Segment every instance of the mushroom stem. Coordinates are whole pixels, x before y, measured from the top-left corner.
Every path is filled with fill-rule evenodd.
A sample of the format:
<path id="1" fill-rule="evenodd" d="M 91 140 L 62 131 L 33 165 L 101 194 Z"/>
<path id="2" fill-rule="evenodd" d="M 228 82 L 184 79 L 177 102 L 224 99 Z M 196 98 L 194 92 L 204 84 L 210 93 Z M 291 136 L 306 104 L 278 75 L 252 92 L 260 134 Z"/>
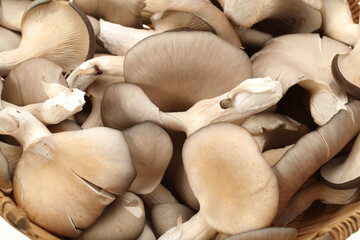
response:
<path id="1" fill-rule="evenodd" d="M 34 116 L 29 113 L 25 111 L 20 111 L 14 108 L 6 108 L 0 112 L 0 121 L 1 119 L 0 132 L 2 134 L 9 135 L 15 138 L 20 144 L 24 150 L 32 143 L 36 140 L 46 136 L 50 136 L 51 132 L 38 120 Z"/>
<path id="2" fill-rule="evenodd" d="M 11 69 L 17 64 L 24 61 L 29 58 L 37 57 L 36 55 L 31 53 L 31 49 L 29 49 L 25 46 L 21 45 L 17 48 L 12 50 L 0 52 L 0 75 L 8 75 Z"/>
<path id="3" fill-rule="evenodd" d="M 147 208 L 150 208 L 158 204 L 165 203 L 176 203 L 178 202 L 175 197 L 171 194 L 172 193 L 161 184 L 159 184 L 151 193 L 147 194 L 140 194 L 140 196 L 144 203 Z"/>
<path id="4" fill-rule="evenodd" d="M 173 239 L 182 240 L 186 240 L 190 239 L 197 240 L 205 240 L 209 239 L 216 234 L 217 231 L 209 225 L 205 217 L 199 211 L 198 213 L 194 215 L 191 219 L 186 222 L 182 224 L 181 225 L 181 221 L 178 220 L 178 226 L 174 227 L 169 230 L 158 239 L 160 240 L 169 240 Z"/>
<path id="5" fill-rule="evenodd" d="M 339 152 L 360 130 L 360 125 L 359 121 L 360 117 L 360 101 L 354 101 L 346 105 L 346 110 L 340 110 L 337 114 L 332 117 L 330 121 L 315 131 L 308 133 L 297 142 L 294 147 L 288 150 L 285 154 L 273 167 L 273 169 L 278 179 L 280 191 L 279 208 L 278 214 L 281 213 L 288 202 L 295 193 L 311 175 L 325 163 Z"/>
<path id="6" fill-rule="evenodd" d="M 92 96 L 91 99 L 92 107 L 91 111 L 89 115 L 85 121 L 81 126 L 81 128 L 85 129 L 95 127 L 103 126 L 103 124 L 101 118 L 101 98 L 99 98 Z"/>
<path id="7" fill-rule="evenodd" d="M 83 63 L 78 67 L 70 74 L 66 80 L 69 87 L 73 88 L 77 88 L 83 91 L 93 82 L 94 82 L 99 75 L 123 76 L 123 70 L 124 56 L 101 56 L 88 60 Z"/>

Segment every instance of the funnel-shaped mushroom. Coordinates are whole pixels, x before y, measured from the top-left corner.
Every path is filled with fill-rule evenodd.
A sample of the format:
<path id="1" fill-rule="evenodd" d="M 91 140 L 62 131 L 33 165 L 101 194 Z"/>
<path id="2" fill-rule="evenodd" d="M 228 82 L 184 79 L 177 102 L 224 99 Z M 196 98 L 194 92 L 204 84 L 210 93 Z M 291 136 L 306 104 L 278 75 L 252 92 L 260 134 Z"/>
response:
<path id="1" fill-rule="evenodd" d="M 44 57 L 60 65 L 65 72 L 75 68 L 88 58 L 93 57 L 95 46 L 95 39 L 93 29 L 87 17 L 74 5 L 72 1 L 38 0 L 32 3 L 24 14 L 21 27 L 21 31 L 22 37 L 20 46 L 16 49 L 0 53 L 0 75 L 6 74 L 17 64 L 27 59 L 35 57 Z"/>
<path id="2" fill-rule="evenodd" d="M 333 188 L 340 189 L 345 189 L 356 188 L 360 186 L 359 163 L 360 154 L 359 156 L 360 138 L 358 134 L 355 142 L 349 155 L 341 156 L 333 159 L 320 168 L 320 172 L 321 176 L 321 180 L 328 185 Z"/>
<path id="3" fill-rule="evenodd" d="M 272 106 L 278 102 L 282 95 L 281 83 L 270 78 L 259 78 L 257 79 L 248 79 L 244 81 L 230 91 L 214 98 L 202 100 L 198 102 L 185 112 L 163 112 L 154 104 L 149 99 L 140 87 L 127 83 L 116 83 L 108 87 L 103 97 L 101 114 L 104 125 L 118 129 L 125 129 L 133 125 L 147 120 L 158 124 L 166 128 L 178 131 L 184 131 L 189 135 L 201 127 L 217 122 L 230 122 L 241 123 L 248 117 L 254 114 L 262 111 Z"/>
<path id="4" fill-rule="evenodd" d="M 346 110 L 341 110 L 331 118 L 331 120 L 316 130 L 307 134 L 303 137 L 290 149 L 284 155 L 273 167 L 273 169 L 278 179 L 280 189 L 279 214 L 297 190 L 304 184 L 307 179 L 325 163 L 337 154 L 360 130 L 360 101 L 354 101 L 346 104 Z"/>
<path id="5" fill-rule="evenodd" d="M 173 149 L 171 140 L 165 130 L 155 124 L 150 122 L 146 122 L 134 126 L 123 131 L 126 140 L 128 144 L 137 175 L 129 189 L 131 191 L 138 194 L 147 194 L 153 191 L 160 183 L 171 158 Z"/>
<path id="6" fill-rule="evenodd" d="M 75 237 L 81 233 L 81 229 L 89 227 L 103 211 L 105 207 L 115 199 L 115 195 L 123 194 L 128 188 L 135 177 L 136 173 L 131 160 L 129 149 L 123 134 L 119 131 L 107 128 L 92 128 L 92 129 L 51 134 L 47 128 L 28 112 L 14 109 L 8 108 L 0 112 L 1 123 L 0 128 L 2 134 L 10 135 L 16 138 L 23 148 L 23 153 L 15 171 L 13 180 L 14 196 L 18 205 L 24 208 L 30 219 L 40 226 L 52 232 L 66 236 Z"/>
<path id="7" fill-rule="evenodd" d="M 183 150 L 183 157 L 184 165 L 191 187 L 200 203 L 200 211 L 185 223 L 166 232 L 160 239 L 172 239 L 176 234 L 179 239 L 209 239 L 217 231 L 232 235 L 269 226 L 276 214 L 278 203 L 278 186 L 276 177 L 270 166 L 262 157 L 257 144 L 250 134 L 244 128 L 228 123 L 216 123 L 203 128 L 192 134 L 185 142 Z"/>
<path id="8" fill-rule="evenodd" d="M 330 65 L 334 56 L 339 53 L 346 53 L 350 51 L 348 46 L 327 37 L 320 38 L 318 34 L 294 34 L 278 37 L 270 40 L 264 48 L 252 57 L 252 63 L 254 77 L 263 77 L 268 76 L 281 82 L 283 86 L 284 94 L 293 85 L 298 84 L 307 90 L 311 94 L 310 103 L 311 114 L 315 122 L 319 125 L 325 124 L 335 114 L 341 109 L 344 109 L 348 100 L 345 92 L 336 82 L 332 75 Z"/>
<path id="9" fill-rule="evenodd" d="M 252 74 L 250 62 L 245 52 L 211 33 L 206 32 L 180 31 L 178 32 L 167 32 L 149 37 L 140 42 L 131 49 L 126 55 L 124 65 L 124 74 L 125 82 L 132 83 L 140 86 L 151 100 L 157 106 L 163 111 L 181 111 L 186 110 L 198 101 L 202 99 L 214 97 L 228 91 L 246 79 L 250 78 Z M 206 85 L 206 89 L 202 87 Z"/>
<path id="10" fill-rule="evenodd" d="M 136 239 L 142 232 L 144 228 L 145 224 L 145 213 L 144 206 L 140 198 L 131 192 L 127 192 L 120 196 L 119 196 L 108 206 L 106 208 L 102 214 L 91 227 L 84 230 L 80 237 L 77 239 L 88 240 L 88 239 L 95 240 L 109 240 L 113 239 L 130 240 Z"/>

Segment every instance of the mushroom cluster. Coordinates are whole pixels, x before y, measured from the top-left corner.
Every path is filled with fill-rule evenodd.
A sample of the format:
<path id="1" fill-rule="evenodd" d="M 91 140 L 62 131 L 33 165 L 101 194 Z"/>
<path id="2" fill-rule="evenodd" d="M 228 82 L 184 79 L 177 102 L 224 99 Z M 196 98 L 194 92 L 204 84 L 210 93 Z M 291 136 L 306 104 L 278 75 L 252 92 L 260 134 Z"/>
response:
<path id="1" fill-rule="evenodd" d="M 326 239 L 345 239 L 360 228 L 360 213 L 348 211 L 360 201 L 360 122 L 360 73 L 358 65 L 360 46 L 359 1 L 347 0 L 103 0 L 0 0 L 0 215 L 32 239 L 137 240 L 216 240 L 257 239 L 261 240 Z M 304 224 L 299 224 L 318 202 L 344 211 L 336 212 L 335 221 L 329 221 L 330 211 L 320 214 L 312 231 Z"/>

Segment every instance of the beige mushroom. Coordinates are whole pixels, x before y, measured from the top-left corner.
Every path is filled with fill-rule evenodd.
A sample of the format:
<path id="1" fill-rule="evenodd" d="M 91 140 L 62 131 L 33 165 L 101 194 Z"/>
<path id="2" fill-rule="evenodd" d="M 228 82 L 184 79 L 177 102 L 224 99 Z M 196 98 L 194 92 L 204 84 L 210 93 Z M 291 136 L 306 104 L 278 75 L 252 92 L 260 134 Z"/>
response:
<path id="1" fill-rule="evenodd" d="M 100 18 L 110 22 L 116 23 L 127 26 L 132 27 L 138 28 L 142 26 L 141 19 L 141 13 L 145 5 L 144 0 L 130 0 L 132 1 L 124 0 L 74 0 L 75 4 L 77 4 L 85 13 L 94 17 L 98 19 Z"/>
<path id="2" fill-rule="evenodd" d="M 119 131 L 107 128 L 92 128 L 92 129 L 51 134 L 47 128 L 28 112 L 16 109 L 8 108 L 0 111 L 1 123 L 1 134 L 14 136 L 23 148 L 23 154 L 17 165 L 13 180 L 14 196 L 18 205 L 24 208 L 29 218 L 37 224 L 52 232 L 66 236 L 75 237 L 81 233 L 81 229 L 89 227 L 103 211 L 105 207 L 115 199 L 115 195 L 120 195 L 126 191 L 137 174 L 131 160 L 129 149 L 123 134 Z"/>
<path id="3" fill-rule="evenodd" d="M 128 190 L 138 194 L 147 194 L 152 192 L 160 183 L 171 158 L 173 148 L 171 140 L 168 134 L 160 127 L 150 122 L 145 122 L 131 127 L 123 131 L 126 140 L 129 146 L 130 151 L 133 163 L 137 173 L 136 177 Z"/>
<path id="4" fill-rule="evenodd" d="M 145 225 L 144 229 L 142 233 L 137 239 L 138 240 L 156 240 L 156 238 L 151 228 L 148 223 L 145 223 Z"/>
<path id="5" fill-rule="evenodd" d="M 276 177 L 268 164 L 262 157 L 257 144 L 250 134 L 244 128 L 228 123 L 216 123 L 203 128 L 192 134 L 185 142 L 183 152 L 184 165 L 191 187 L 200 203 L 200 211 L 188 221 L 166 232 L 160 239 L 185 239 L 208 239 L 218 231 L 231 235 L 260 228 L 269 226 L 276 214 L 278 202 L 278 186 Z"/>
<path id="6" fill-rule="evenodd" d="M 8 29 L 1 27 L 0 28 L 0 36 L 1 34 L 0 43 L 0 52 L 5 51 L 16 49 L 19 45 L 21 40 L 21 36 L 19 34 L 12 31 Z"/>
<path id="7" fill-rule="evenodd" d="M 28 0 L 1 0 L 0 3 L 0 25 L 12 30 L 19 31 L 20 31 L 21 25 L 22 20 L 24 13 L 29 6 L 30 4 L 31 6 L 32 1 Z"/>
<path id="8" fill-rule="evenodd" d="M 360 200 L 359 199 L 360 190 L 356 188 L 345 190 L 340 190 L 334 189 L 322 183 L 316 181 L 311 183 L 297 192 L 290 201 L 289 203 L 281 214 L 275 218 L 274 223 L 273 221 L 274 226 L 285 226 L 294 219 L 311 206 L 311 205 L 315 200 L 319 200 L 325 204 L 345 204 L 353 202 Z"/>
<path id="9" fill-rule="evenodd" d="M 150 215 L 153 228 L 155 234 L 158 238 L 165 233 L 165 232 L 173 227 L 176 227 L 180 217 L 181 219 L 181 224 L 187 221 L 196 213 L 186 206 L 179 203 L 162 203 L 154 206 L 150 209 Z"/>
<path id="10" fill-rule="evenodd" d="M 290 87 L 297 84 L 306 89 L 311 94 L 310 103 L 310 108 L 311 114 L 315 122 L 319 125 L 325 124 L 335 114 L 341 109 L 344 109 L 348 99 L 345 92 L 336 82 L 329 67 L 334 56 L 339 53 L 342 54 L 351 51 L 347 46 L 335 40 L 325 37 L 320 38 L 319 34 L 289 34 L 291 35 L 280 36 L 269 41 L 263 49 L 252 56 L 253 77 L 263 77 L 268 76 L 281 82 L 283 86 L 284 95 Z"/>
<path id="11" fill-rule="evenodd" d="M 101 113 L 104 125 L 118 129 L 125 129 L 137 123 L 145 121 L 151 121 L 160 125 L 168 129 L 185 132 L 189 135 L 201 127 L 217 122 L 234 122 L 239 124 L 244 121 L 247 117 L 264 110 L 272 106 L 278 102 L 282 95 L 281 85 L 279 81 L 275 81 L 270 78 L 259 78 L 257 79 L 248 79 L 244 81 L 230 91 L 212 99 L 205 99 L 198 102 L 185 112 L 171 112 L 169 113 L 160 111 L 159 108 L 150 101 L 140 87 L 127 83 L 116 83 L 108 87 L 103 96 Z"/>
<path id="12" fill-rule="evenodd" d="M 80 240 L 82 239 L 86 240 L 90 239 L 95 240 L 109 240 L 116 239 L 129 240 L 133 240 L 140 236 L 145 226 L 145 215 L 144 206 L 140 198 L 131 192 L 127 192 L 122 195 L 117 197 L 104 211 L 91 227 L 85 229 L 78 239 Z"/>
<path id="13" fill-rule="evenodd" d="M 159 184 L 153 191 L 147 194 L 140 195 L 140 196 L 144 203 L 147 209 L 148 208 L 149 209 L 158 204 L 167 203 L 176 203 L 178 202 L 171 192 L 161 184 Z"/>
<path id="14" fill-rule="evenodd" d="M 0 141 L 0 188 L 4 193 L 9 194 L 12 192 L 12 184 L 11 180 L 13 176 L 15 169 L 16 166 L 21 156 L 22 152 L 22 148 L 18 146 L 14 146 Z"/>
<path id="15" fill-rule="evenodd" d="M 311 175 L 321 167 L 325 163 L 337 154 L 360 130 L 360 125 L 358 121 L 360 114 L 360 101 L 354 101 L 346 104 L 346 110 L 341 110 L 327 123 L 316 130 L 307 134 L 303 137 L 290 149 L 284 155 L 273 167 L 273 169 L 278 179 L 280 191 L 279 208 L 279 215 L 292 197 Z"/>
<path id="16" fill-rule="evenodd" d="M 5 75 L 17 64 L 27 59 L 34 57 L 44 57 L 60 65 L 64 71 L 72 70 L 85 60 L 93 56 L 95 48 L 95 39 L 93 29 L 87 17 L 74 5 L 72 1 L 38 0 L 32 3 L 24 14 L 21 27 L 22 38 L 19 47 L 13 50 L 0 52 L 0 74 Z"/>

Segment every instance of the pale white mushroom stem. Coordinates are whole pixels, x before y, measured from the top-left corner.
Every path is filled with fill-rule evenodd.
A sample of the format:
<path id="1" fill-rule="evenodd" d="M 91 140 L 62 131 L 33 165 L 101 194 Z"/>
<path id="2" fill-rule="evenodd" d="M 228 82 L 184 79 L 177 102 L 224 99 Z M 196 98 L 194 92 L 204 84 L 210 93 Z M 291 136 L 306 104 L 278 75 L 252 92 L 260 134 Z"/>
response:
<path id="1" fill-rule="evenodd" d="M 18 48 L 12 50 L 0 52 L 0 75 L 7 75 L 10 71 L 15 65 L 28 59 L 32 57 L 37 57 L 36 55 L 32 53 L 31 49 L 29 49 L 20 45 Z"/>
<path id="2" fill-rule="evenodd" d="M 224 94 L 214 98 L 202 100 L 197 103 L 186 112 L 167 113 L 177 119 L 181 119 L 186 127 L 186 133 L 188 136 L 200 128 L 216 122 L 232 122 L 240 125 L 246 118 L 256 113 L 263 111 L 277 103 L 282 96 L 282 86 L 280 82 L 274 80 L 269 77 L 261 78 L 247 79 L 230 91 Z M 166 122 L 162 123 L 166 126 Z"/>
<path id="3" fill-rule="evenodd" d="M 97 37 L 102 42 L 104 47 L 112 54 L 120 56 L 124 56 L 130 48 L 143 39 L 152 35 L 155 34 L 155 31 L 126 27 L 119 24 L 108 22 L 100 18 L 100 31 Z"/>
<path id="4" fill-rule="evenodd" d="M 51 132 L 47 129 L 45 125 L 43 124 L 32 115 L 28 112 L 20 110 L 13 108 L 6 108 L 0 112 L 0 119 L 1 123 L 0 128 L 0 134 L 10 135 L 16 139 L 20 144 L 24 150 L 32 143 L 36 140 L 46 136 L 50 136 Z"/>
<path id="5" fill-rule="evenodd" d="M 103 123 L 101 119 L 101 99 L 96 97 L 92 97 L 91 100 L 92 105 L 92 109 L 89 115 L 85 121 L 81 126 L 81 128 L 86 129 L 90 128 L 95 127 L 103 126 Z"/>
<path id="6" fill-rule="evenodd" d="M 103 74 L 104 75 L 119 76 L 123 77 L 123 70 L 124 56 L 101 56 L 88 60 L 83 63 L 78 67 L 70 74 L 66 80 L 70 88 L 77 88 L 83 91 L 93 82 L 97 79 L 97 77 Z"/>
<path id="7" fill-rule="evenodd" d="M 191 219 L 186 222 L 182 224 L 181 225 L 181 221 L 178 221 L 178 226 L 174 227 L 170 229 L 158 239 L 161 240 L 190 240 L 188 239 L 197 240 L 207 240 L 209 239 L 216 234 L 217 231 L 209 225 L 205 217 L 199 212 L 198 213 L 194 215 Z"/>

